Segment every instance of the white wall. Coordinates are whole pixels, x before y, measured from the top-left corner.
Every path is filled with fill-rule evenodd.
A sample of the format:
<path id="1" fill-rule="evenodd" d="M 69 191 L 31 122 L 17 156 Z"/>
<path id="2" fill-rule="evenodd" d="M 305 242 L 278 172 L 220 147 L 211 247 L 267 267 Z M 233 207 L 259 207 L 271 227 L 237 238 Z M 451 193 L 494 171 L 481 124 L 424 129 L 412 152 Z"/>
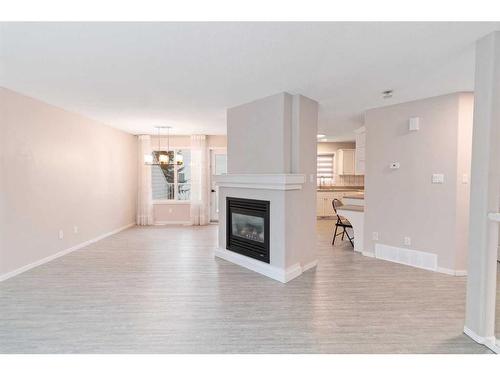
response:
<path id="1" fill-rule="evenodd" d="M 0 275 L 7 273 L 76 245 L 135 222 L 137 187 L 137 137 L 72 113 L 0 87 L 0 118 L 1 122 L 0 167 Z M 64 240 L 57 239 L 60 228 L 64 231 Z M 73 233 L 74 225 L 78 226 L 78 234 Z"/>
<path id="2" fill-rule="evenodd" d="M 470 163 L 473 95 L 469 93 L 458 93 L 369 110 L 366 114 L 366 163 L 365 186 L 365 251 L 374 252 L 375 243 L 372 239 L 372 232 L 379 232 L 378 243 L 437 254 L 439 267 L 454 270 L 466 270 L 466 264 L 469 186 L 462 183 L 462 174 L 470 175 Z M 410 117 L 420 117 L 420 131 L 408 132 L 408 121 Z M 431 184 L 432 173 L 444 173 L 444 184 Z M 397 170 L 389 170 L 389 164 L 394 161 L 400 162 L 401 167 Z M 404 246 L 404 236 L 411 237 L 411 246 Z"/>

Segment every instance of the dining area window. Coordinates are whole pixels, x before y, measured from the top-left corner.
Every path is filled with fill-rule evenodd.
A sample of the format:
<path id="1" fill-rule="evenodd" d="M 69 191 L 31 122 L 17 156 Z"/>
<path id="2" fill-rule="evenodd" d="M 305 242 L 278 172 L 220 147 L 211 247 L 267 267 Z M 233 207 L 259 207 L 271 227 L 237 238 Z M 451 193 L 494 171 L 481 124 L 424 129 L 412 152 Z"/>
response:
<path id="1" fill-rule="evenodd" d="M 179 149 L 167 151 L 153 151 L 154 160 L 160 160 L 160 155 L 164 161 L 166 155 L 168 158 L 168 162 L 160 165 L 153 165 L 151 170 L 152 186 L 152 197 L 154 201 L 189 201 L 191 189 L 191 155 L 189 149 Z"/>

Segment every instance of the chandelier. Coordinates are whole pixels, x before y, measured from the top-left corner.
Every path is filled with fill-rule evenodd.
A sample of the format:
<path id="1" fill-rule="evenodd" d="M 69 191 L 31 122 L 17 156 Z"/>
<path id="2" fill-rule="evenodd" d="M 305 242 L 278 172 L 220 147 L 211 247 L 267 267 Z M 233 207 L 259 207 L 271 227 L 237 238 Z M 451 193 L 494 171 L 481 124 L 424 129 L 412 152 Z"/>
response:
<path id="1" fill-rule="evenodd" d="M 170 126 L 158 126 L 154 128 L 157 130 L 158 148 L 157 152 L 153 151 L 152 154 L 144 154 L 144 161 L 145 165 L 155 165 L 159 166 L 176 165 L 183 165 L 183 159 L 181 154 L 175 154 L 175 151 L 170 151 Z M 167 137 L 167 150 L 162 152 L 161 143 L 161 137 L 163 129 L 166 129 Z"/>

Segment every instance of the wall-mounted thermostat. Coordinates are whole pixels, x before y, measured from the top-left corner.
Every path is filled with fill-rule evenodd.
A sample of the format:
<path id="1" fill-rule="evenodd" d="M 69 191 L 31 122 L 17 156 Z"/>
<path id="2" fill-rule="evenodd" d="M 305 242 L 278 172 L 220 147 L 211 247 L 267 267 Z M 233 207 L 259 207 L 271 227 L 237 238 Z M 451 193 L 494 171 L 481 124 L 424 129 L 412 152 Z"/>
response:
<path id="1" fill-rule="evenodd" d="M 409 127 L 408 125 L 409 131 L 418 131 L 419 129 L 419 117 L 413 117 L 409 119 Z"/>
<path id="2" fill-rule="evenodd" d="M 398 162 L 392 162 L 390 165 L 390 169 L 399 169 L 400 167 L 400 163 Z"/>

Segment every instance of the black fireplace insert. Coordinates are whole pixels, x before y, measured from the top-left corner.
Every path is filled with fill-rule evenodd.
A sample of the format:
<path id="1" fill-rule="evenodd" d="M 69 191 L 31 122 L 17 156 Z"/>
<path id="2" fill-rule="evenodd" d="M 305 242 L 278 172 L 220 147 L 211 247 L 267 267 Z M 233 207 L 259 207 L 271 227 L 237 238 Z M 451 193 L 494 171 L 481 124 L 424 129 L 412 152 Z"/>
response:
<path id="1" fill-rule="evenodd" d="M 240 198 L 226 197 L 226 208 L 227 212 L 226 221 L 226 248 L 234 252 L 268 263 L 270 262 L 269 247 L 269 218 L 270 202 L 266 201 Z"/>

